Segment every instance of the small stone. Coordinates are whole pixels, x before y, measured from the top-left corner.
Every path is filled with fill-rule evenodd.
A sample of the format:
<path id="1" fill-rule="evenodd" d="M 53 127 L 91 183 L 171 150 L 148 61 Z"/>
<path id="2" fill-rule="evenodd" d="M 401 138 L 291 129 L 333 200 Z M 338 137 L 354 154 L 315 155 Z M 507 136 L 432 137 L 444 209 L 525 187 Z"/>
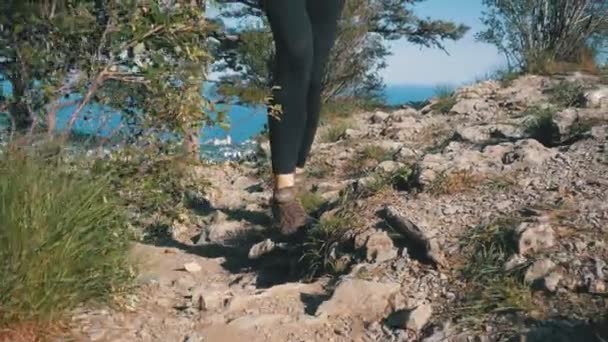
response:
<path id="1" fill-rule="evenodd" d="M 192 262 L 184 264 L 184 270 L 190 273 L 197 273 L 202 271 L 202 267 L 197 263 L 195 262 Z"/>
<path id="2" fill-rule="evenodd" d="M 260 257 L 265 254 L 269 253 L 275 249 L 276 245 L 271 239 L 266 239 L 263 241 L 258 243 L 251 247 L 251 248 L 248 255 L 249 259 L 256 259 Z"/>
<path id="3" fill-rule="evenodd" d="M 504 267 L 506 271 L 510 271 L 521 265 L 525 264 L 527 262 L 527 258 L 524 257 L 518 254 L 515 254 L 506 262 Z"/>
<path id="4" fill-rule="evenodd" d="M 386 232 L 376 232 L 368 237 L 366 244 L 365 244 L 367 256 L 367 261 L 373 261 L 377 263 L 381 263 L 396 258 L 398 254 L 398 250 L 395 247 L 392 240 Z"/>
<path id="5" fill-rule="evenodd" d="M 552 292 L 556 292 L 560 281 L 562 280 L 563 276 L 560 272 L 553 272 L 544 278 L 544 286 L 548 291 Z"/>
<path id="6" fill-rule="evenodd" d="M 532 283 L 547 276 L 551 271 L 553 271 L 556 266 L 554 262 L 549 259 L 545 259 L 537 260 L 533 265 L 529 267 L 525 274 L 524 279 L 526 283 Z"/>
<path id="7" fill-rule="evenodd" d="M 402 329 L 406 329 L 418 332 L 422 330 L 429 321 L 432 316 L 432 306 L 429 304 L 424 304 L 419 306 L 412 310 L 399 310 L 390 315 L 387 319 L 387 324 L 393 327 Z"/>

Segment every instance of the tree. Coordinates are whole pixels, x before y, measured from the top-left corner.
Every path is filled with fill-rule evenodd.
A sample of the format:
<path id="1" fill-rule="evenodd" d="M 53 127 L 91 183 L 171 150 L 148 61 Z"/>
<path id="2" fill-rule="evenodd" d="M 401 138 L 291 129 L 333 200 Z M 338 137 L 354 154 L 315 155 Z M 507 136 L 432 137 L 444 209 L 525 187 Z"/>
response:
<path id="1" fill-rule="evenodd" d="M 477 34 L 478 40 L 493 44 L 505 55 L 510 65 L 529 72 L 543 71 L 549 64 L 558 62 L 581 63 L 585 52 L 590 48 L 605 45 L 608 35 L 608 3 L 603 0 L 484 0 L 483 3 L 487 9 L 483 15 L 482 20 L 487 29 Z"/>
<path id="2" fill-rule="evenodd" d="M 17 130 L 33 132 L 44 124 L 51 135 L 54 131 L 57 111 L 69 105 L 76 105 L 68 121 L 67 132 L 71 131 L 76 120 L 83 115 L 88 105 L 95 103 L 123 112 L 124 122 L 129 122 L 139 127 L 151 127 L 180 132 L 185 135 L 185 148 L 192 153 L 198 153 L 198 139 L 196 135 L 201 124 L 210 119 L 206 114 L 212 105 L 202 97 L 201 92 L 210 58 L 206 51 L 209 26 L 205 20 L 202 1 L 151 0 L 131 1 L 109 0 L 4 0 L 0 5 L 0 54 L 4 72 L 14 88 L 11 98 L 3 98 Z"/>
<path id="3" fill-rule="evenodd" d="M 385 59 L 390 53 L 386 42 L 405 38 L 411 43 L 428 47 L 444 49 L 443 42 L 447 40 L 458 40 L 467 32 L 468 27 L 447 21 L 418 18 L 413 11 L 413 6 L 422 0 L 348 0 L 346 4 L 340 24 L 336 44 L 332 52 L 323 82 L 323 98 L 327 100 L 342 96 L 372 96 L 379 93 L 384 86 L 379 72 L 386 66 Z M 256 103 L 268 96 L 272 83 L 271 63 L 274 55 L 271 33 L 258 0 L 218 0 L 222 7 L 218 24 L 225 32 L 216 34 L 217 42 L 213 50 L 216 57 L 215 71 L 221 72 L 232 71 L 219 79 L 218 86 L 219 94 L 247 103 Z M 223 23 L 225 19 L 235 19 L 241 22 L 249 20 L 250 24 L 240 27 L 227 29 Z"/>

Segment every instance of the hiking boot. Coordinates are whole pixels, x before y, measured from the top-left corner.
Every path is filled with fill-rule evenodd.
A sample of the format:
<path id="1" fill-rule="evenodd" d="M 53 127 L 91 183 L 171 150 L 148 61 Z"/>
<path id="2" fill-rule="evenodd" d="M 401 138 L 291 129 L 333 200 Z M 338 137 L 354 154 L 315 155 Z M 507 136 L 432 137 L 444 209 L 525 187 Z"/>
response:
<path id="1" fill-rule="evenodd" d="M 296 195 L 296 189 L 291 187 L 275 190 L 271 204 L 274 221 L 280 231 L 284 235 L 292 235 L 305 226 L 308 222 L 308 216 L 301 204 Z"/>

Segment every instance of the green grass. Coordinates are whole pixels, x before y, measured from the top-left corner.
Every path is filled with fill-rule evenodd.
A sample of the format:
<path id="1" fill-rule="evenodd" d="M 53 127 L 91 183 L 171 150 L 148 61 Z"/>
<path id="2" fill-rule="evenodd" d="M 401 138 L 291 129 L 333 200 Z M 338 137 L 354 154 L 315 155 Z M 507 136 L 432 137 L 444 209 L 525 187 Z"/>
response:
<path id="1" fill-rule="evenodd" d="M 512 85 L 514 81 L 522 75 L 522 73 L 512 69 L 500 69 L 496 71 L 495 71 L 492 77 L 492 78 L 496 80 L 500 83 L 502 87 L 508 87 Z"/>
<path id="2" fill-rule="evenodd" d="M 357 219 L 355 214 L 349 211 L 343 210 L 331 216 L 324 217 L 311 228 L 307 233 L 306 239 L 302 246 L 303 252 L 300 260 L 300 265 L 306 279 L 313 279 L 324 274 L 340 274 L 346 271 L 350 264 L 350 257 L 352 241 L 352 232 L 357 228 Z"/>
<path id="3" fill-rule="evenodd" d="M 534 303 L 531 290 L 523 281 L 523 271 L 528 264 L 522 265 L 510 271 L 505 270 L 504 266 L 511 256 L 517 253 L 517 238 L 515 229 L 519 221 L 515 219 L 502 219 L 488 225 L 480 225 L 469 230 L 461 239 L 461 250 L 465 258 L 464 266 L 459 270 L 459 277 L 465 281 L 464 295 L 452 310 L 462 318 L 460 324 L 478 328 L 497 315 L 515 312 L 528 312 L 534 310 Z"/>
<path id="4" fill-rule="evenodd" d="M 394 152 L 377 145 L 366 145 L 356 153 L 353 159 L 349 161 L 349 164 L 345 166 L 347 173 L 354 176 L 358 176 L 370 172 L 370 167 L 374 167 L 383 161 L 392 160 Z"/>
<path id="5" fill-rule="evenodd" d="M 572 107 L 581 107 L 584 103 L 583 94 L 585 89 L 581 84 L 573 82 L 562 81 L 547 90 L 550 96 L 550 102 L 554 105 L 565 108 Z"/>
<path id="6" fill-rule="evenodd" d="M 529 107 L 522 115 L 528 117 L 525 130 L 526 135 L 535 139 L 546 146 L 552 147 L 559 143 L 561 139 L 559 129 L 553 120 L 555 113 L 555 109 L 550 107 L 546 108 L 534 107 Z"/>
<path id="7" fill-rule="evenodd" d="M 320 194 L 316 192 L 307 191 L 298 195 L 302 205 L 307 213 L 311 214 L 318 210 L 325 202 L 325 201 Z"/>
<path id="8" fill-rule="evenodd" d="M 435 97 L 436 101 L 431 107 L 431 109 L 440 113 L 444 114 L 448 114 L 457 102 L 457 101 L 452 88 L 448 86 L 439 86 L 435 91 Z"/>
<path id="9" fill-rule="evenodd" d="M 116 203 L 108 180 L 98 177 L 91 177 L 84 171 L 68 171 L 59 159 L 40 159 L 25 155 L 21 152 L 9 152 L 0 156 L 0 261 L 0 329 L 25 322 L 50 322 L 61 318 L 66 312 L 79 304 L 91 301 L 107 301 L 118 291 L 125 289 L 131 279 L 132 271 L 127 260 L 130 238 L 121 206 Z"/>

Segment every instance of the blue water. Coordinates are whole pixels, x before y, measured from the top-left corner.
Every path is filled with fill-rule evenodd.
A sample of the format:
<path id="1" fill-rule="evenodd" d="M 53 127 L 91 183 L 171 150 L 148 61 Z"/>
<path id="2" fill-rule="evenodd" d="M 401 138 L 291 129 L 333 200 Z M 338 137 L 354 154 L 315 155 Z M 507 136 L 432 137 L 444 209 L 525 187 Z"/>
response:
<path id="1" fill-rule="evenodd" d="M 219 127 L 203 127 L 201 134 L 201 143 L 205 144 L 214 139 L 225 139 L 230 136 L 232 145 L 244 143 L 262 131 L 267 120 L 265 107 L 247 107 L 234 105 L 229 107 L 228 118 L 230 127 L 227 131 Z M 75 125 L 76 130 L 85 133 L 94 133 L 104 136 L 108 136 L 115 132 L 121 121 L 120 114 L 110 108 L 94 104 L 87 107 L 81 114 Z M 385 88 L 384 97 L 388 105 L 398 105 L 413 101 L 422 101 L 434 95 L 435 88 L 431 86 L 405 85 L 392 85 Z M 57 121 L 58 130 L 64 128 L 71 114 L 74 110 L 75 106 L 64 107 L 58 114 Z M 0 82 L 4 93 L 11 93 L 10 85 L 6 82 Z"/>

